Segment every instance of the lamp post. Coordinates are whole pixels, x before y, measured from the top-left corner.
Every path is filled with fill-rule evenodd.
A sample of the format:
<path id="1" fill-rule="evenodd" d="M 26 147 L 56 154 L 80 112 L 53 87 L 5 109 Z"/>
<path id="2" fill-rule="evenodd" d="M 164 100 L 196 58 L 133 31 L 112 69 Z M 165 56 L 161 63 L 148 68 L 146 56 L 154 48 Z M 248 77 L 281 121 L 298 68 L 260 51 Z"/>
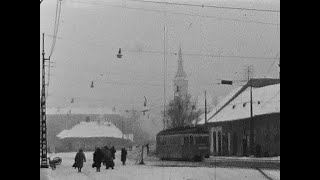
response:
<path id="1" fill-rule="evenodd" d="M 146 145 L 142 145 L 141 159 L 141 163 L 140 161 L 139 165 L 145 165 L 143 155 L 144 146 Z"/>

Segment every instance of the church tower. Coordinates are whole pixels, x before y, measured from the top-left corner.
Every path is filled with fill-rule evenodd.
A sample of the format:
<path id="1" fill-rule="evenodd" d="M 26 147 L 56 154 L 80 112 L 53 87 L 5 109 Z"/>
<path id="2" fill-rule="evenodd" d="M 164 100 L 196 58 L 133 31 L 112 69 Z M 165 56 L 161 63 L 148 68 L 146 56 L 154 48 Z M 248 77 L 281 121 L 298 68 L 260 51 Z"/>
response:
<path id="1" fill-rule="evenodd" d="M 178 63 L 178 67 L 176 75 L 173 81 L 174 85 L 174 97 L 184 97 L 188 92 L 188 84 L 187 75 L 184 71 L 183 66 L 182 52 L 181 47 L 180 45 L 179 52 Z"/>

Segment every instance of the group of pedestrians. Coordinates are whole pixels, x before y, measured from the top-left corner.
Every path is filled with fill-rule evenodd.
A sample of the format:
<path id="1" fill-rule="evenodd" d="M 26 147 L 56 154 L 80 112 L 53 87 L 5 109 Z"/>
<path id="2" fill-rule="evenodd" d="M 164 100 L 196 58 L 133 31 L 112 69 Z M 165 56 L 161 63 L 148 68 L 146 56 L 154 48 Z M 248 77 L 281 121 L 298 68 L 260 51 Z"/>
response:
<path id="1" fill-rule="evenodd" d="M 109 148 L 106 146 L 105 146 L 101 148 L 99 147 L 95 148 L 95 150 L 93 154 L 93 161 L 92 168 L 96 168 L 96 171 L 99 172 L 101 172 L 100 171 L 102 164 L 106 166 L 106 169 L 110 169 L 108 168 L 114 169 L 115 163 L 114 165 L 115 155 L 116 151 L 114 146 L 110 148 Z M 80 149 L 76 155 L 75 158 L 75 162 L 73 165 L 74 168 L 78 168 L 78 172 L 81 172 L 82 166 L 83 168 L 83 163 L 86 162 L 86 158 L 84 154 L 82 149 Z M 123 148 L 121 150 L 121 160 L 123 165 L 125 165 L 127 153 L 127 149 Z"/>

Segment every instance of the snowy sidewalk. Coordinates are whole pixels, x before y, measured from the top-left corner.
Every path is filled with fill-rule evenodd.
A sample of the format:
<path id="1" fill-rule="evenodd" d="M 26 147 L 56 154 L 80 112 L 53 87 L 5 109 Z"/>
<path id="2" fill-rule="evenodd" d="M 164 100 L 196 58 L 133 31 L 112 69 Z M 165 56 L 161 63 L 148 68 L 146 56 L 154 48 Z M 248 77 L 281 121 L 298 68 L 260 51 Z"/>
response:
<path id="1" fill-rule="evenodd" d="M 222 167 L 235 167 L 250 168 L 254 168 L 273 169 L 280 169 L 280 157 L 263 158 L 247 157 L 218 157 L 210 156 L 210 158 L 206 159 L 205 159 L 204 163 L 210 165 L 212 165 Z"/>
<path id="2" fill-rule="evenodd" d="M 52 175 L 51 177 L 52 171 L 52 170 L 48 168 L 40 168 L 40 180 L 53 180 Z"/>
<path id="3" fill-rule="evenodd" d="M 232 179 L 243 180 L 276 180 L 280 179 L 280 170 L 261 169 L 261 170 L 245 168 L 224 168 L 205 165 L 203 162 L 190 162 L 168 161 L 160 161 L 153 158 L 146 158 L 145 162 L 146 165 L 135 165 L 137 152 L 130 152 L 126 166 L 122 166 L 120 160 L 120 153 L 119 150 L 116 154 L 115 165 L 116 165 L 114 170 L 106 170 L 104 166 L 99 173 L 92 167 L 92 152 L 85 152 L 88 161 L 84 163 L 84 167 L 82 173 L 78 173 L 76 169 L 72 168 L 72 166 L 76 152 L 70 153 L 60 153 L 50 156 L 53 157 L 62 157 L 62 164 L 57 166 L 57 170 L 45 169 L 41 169 L 40 175 L 42 180 L 49 180 L 53 179 L 60 180 L 68 180 L 72 179 L 77 180 L 121 180 L 186 180 L 228 180 Z"/>

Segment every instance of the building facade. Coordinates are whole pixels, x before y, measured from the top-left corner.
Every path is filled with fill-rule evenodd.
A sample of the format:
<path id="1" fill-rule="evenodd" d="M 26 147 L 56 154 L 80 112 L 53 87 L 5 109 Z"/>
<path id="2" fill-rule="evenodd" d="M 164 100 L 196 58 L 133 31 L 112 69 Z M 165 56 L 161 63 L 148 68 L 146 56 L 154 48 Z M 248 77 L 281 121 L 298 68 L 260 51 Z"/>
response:
<path id="1" fill-rule="evenodd" d="M 223 122 L 211 123 L 207 126 L 209 130 L 210 151 L 212 155 L 221 156 L 250 156 L 250 118 L 240 120 Z M 259 157 L 280 156 L 280 113 L 274 113 L 272 114 L 260 115 L 254 117 L 254 156 Z"/>
<path id="2" fill-rule="evenodd" d="M 200 124 L 204 124 L 209 130 L 210 151 L 212 155 L 223 156 L 247 156 L 252 155 L 260 157 L 280 156 L 280 81 L 277 79 L 265 79 L 252 79 L 245 85 L 237 89 L 230 94 L 216 107 L 214 111 L 209 113 L 208 123 L 207 121 L 206 125 L 203 118 L 200 122 Z M 253 152 L 251 152 L 250 141 L 251 125 L 250 120 L 252 123 L 253 135 Z M 250 91 L 250 87 L 252 87 L 252 91 Z"/>

